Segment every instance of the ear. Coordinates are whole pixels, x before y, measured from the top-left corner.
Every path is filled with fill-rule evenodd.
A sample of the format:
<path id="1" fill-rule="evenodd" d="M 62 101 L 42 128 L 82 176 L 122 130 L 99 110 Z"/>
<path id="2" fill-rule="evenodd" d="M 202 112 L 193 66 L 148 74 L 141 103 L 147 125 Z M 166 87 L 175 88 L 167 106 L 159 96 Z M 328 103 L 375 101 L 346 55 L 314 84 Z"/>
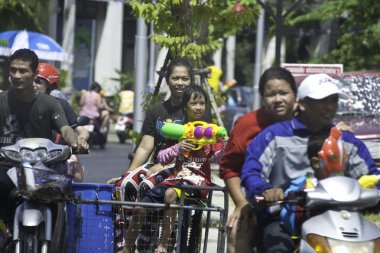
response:
<path id="1" fill-rule="evenodd" d="M 313 169 L 315 170 L 319 170 L 321 169 L 320 167 L 319 158 L 315 157 L 313 157 L 310 159 L 310 163 Z"/>
<path id="2" fill-rule="evenodd" d="M 303 111 L 305 111 L 305 101 L 302 99 L 296 102 L 297 105 L 296 105 L 298 109 L 298 110 Z"/>

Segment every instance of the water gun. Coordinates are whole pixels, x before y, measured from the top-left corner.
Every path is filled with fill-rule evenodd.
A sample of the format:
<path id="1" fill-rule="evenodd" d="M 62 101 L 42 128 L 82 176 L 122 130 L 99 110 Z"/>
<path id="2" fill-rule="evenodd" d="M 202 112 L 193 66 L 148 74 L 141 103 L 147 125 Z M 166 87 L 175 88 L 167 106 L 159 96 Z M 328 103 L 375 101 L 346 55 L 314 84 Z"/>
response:
<path id="1" fill-rule="evenodd" d="M 234 78 L 233 80 L 224 84 L 221 88 L 222 92 L 224 93 L 232 87 L 237 84 L 237 82 Z"/>
<path id="2" fill-rule="evenodd" d="M 161 133 L 165 138 L 173 140 L 177 140 L 179 141 L 185 139 L 190 139 L 198 146 L 193 150 L 198 150 L 202 148 L 206 144 L 212 144 L 216 143 L 218 138 L 222 138 L 227 137 L 227 130 L 223 127 L 213 124 L 208 123 L 201 121 L 194 121 L 183 125 L 181 124 L 168 122 L 163 125 L 161 129 Z"/>

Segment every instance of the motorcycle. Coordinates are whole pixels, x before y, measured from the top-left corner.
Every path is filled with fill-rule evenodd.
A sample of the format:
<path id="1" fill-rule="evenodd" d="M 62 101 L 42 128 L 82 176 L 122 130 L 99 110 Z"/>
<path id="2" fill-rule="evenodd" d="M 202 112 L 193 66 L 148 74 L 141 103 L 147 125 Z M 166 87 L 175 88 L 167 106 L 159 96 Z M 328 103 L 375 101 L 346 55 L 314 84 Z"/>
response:
<path id="1" fill-rule="evenodd" d="M 89 124 L 84 126 L 89 132 L 90 136 L 89 137 L 88 142 L 91 148 L 94 145 L 99 145 L 101 149 L 104 149 L 107 143 L 108 128 L 106 132 L 102 132 L 101 129 L 101 124 L 100 119 L 91 119 Z"/>
<path id="2" fill-rule="evenodd" d="M 43 253 L 52 252 L 62 253 L 66 252 L 67 224 L 67 201 L 72 197 L 71 186 L 73 175 L 70 175 L 70 165 L 68 161 L 72 153 L 72 149 L 66 145 L 55 144 L 51 140 L 42 138 L 28 138 L 19 140 L 13 145 L 2 147 L 0 150 L 0 164 L 7 170 L 7 174 L 15 186 L 10 195 L 15 205 L 15 209 L 9 210 L 5 210 L 5 212 L 14 214 L 13 219 L 8 216 L 11 220 L 1 220 L 0 238 L 3 244 L 2 247 L 5 253 L 13 252 L 18 253 L 22 252 L 35 253 L 39 252 Z M 79 117 L 77 121 L 77 125 L 83 125 L 88 124 L 88 117 Z"/>
<path id="3" fill-rule="evenodd" d="M 118 137 L 119 141 L 121 144 L 125 143 L 126 140 L 129 136 L 130 138 L 129 131 L 133 129 L 133 113 L 129 113 L 127 114 L 120 114 L 115 125 L 115 130 Z"/>
<path id="4" fill-rule="evenodd" d="M 302 212 L 308 211 L 317 213 L 301 223 L 301 235 L 298 252 L 303 253 L 309 253 L 324 252 L 333 253 L 342 252 L 349 253 L 380 252 L 380 228 L 374 224 L 366 220 L 360 212 L 363 209 L 376 206 L 379 202 L 380 190 L 374 189 L 362 189 L 358 181 L 349 177 L 339 176 L 334 176 L 319 181 L 314 189 L 310 189 L 300 192 L 290 192 L 285 203 L 290 203 L 298 205 L 305 209 Z"/>
<path id="5" fill-rule="evenodd" d="M 67 224 L 65 201 L 71 192 L 71 179 L 65 176 L 66 164 L 66 160 L 71 156 L 71 150 L 69 146 L 54 144 L 51 140 L 40 138 L 28 138 L 19 140 L 13 145 L 2 147 L 0 152 L 5 164 L 12 166 L 7 172 L 8 176 L 16 186 L 13 193 L 17 205 L 14 215 L 13 225 L 11 230 L 12 242 L 6 246 L 6 252 L 47 252 L 64 252 L 65 225 Z"/>

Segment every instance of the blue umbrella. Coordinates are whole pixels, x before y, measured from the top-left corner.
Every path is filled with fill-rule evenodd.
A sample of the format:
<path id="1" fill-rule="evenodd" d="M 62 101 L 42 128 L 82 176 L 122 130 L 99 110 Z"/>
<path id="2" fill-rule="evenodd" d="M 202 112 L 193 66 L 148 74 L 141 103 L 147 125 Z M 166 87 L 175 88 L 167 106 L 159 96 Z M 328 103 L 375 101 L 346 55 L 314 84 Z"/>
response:
<path id="1" fill-rule="evenodd" d="M 38 55 L 39 59 L 57 61 L 67 61 L 72 62 L 72 55 L 67 54 L 63 49 L 56 41 L 49 37 L 43 34 L 38 33 L 24 30 L 11 30 L 11 31 L 0 32 L 0 55 L 9 56 L 18 49 L 23 48 L 27 48 L 33 50 Z"/>

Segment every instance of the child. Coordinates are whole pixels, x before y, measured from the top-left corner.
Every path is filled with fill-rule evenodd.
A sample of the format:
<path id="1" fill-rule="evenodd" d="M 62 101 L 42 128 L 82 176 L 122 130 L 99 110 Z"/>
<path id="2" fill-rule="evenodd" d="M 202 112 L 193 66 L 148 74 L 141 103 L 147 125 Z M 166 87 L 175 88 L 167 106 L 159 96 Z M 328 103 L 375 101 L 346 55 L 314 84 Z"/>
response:
<path id="1" fill-rule="evenodd" d="M 158 154 L 158 159 L 161 164 L 166 164 L 175 163 L 173 174 L 153 188 L 141 201 L 148 203 L 164 203 L 171 204 L 177 201 L 181 192 L 175 187 L 182 185 L 209 185 L 211 182 L 211 169 L 210 165 L 211 159 L 218 162 L 222 154 L 223 143 L 207 144 L 198 150 L 192 150 L 197 147 L 189 138 L 176 143 L 171 142 L 172 146 L 168 143 L 169 147 L 161 150 Z M 191 122 L 201 120 L 206 108 L 207 102 L 207 96 L 204 90 L 199 86 L 192 85 L 185 88 L 183 92 L 181 105 L 185 113 L 185 122 Z M 138 233 L 147 214 L 146 208 L 141 207 L 135 207 L 132 220 L 128 228 L 127 235 L 127 253 L 133 250 L 135 241 Z M 164 223 L 163 233 L 161 237 L 160 243 L 155 252 L 167 252 L 167 248 L 170 244 L 170 236 L 171 232 L 174 228 L 176 214 L 176 210 L 170 209 L 165 209 L 164 214 Z M 196 198 L 204 198 L 207 193 L 203 191 L 194 190 L 188 194 Z M 189 152 L 188 156 L 184 157 L 183 152 Z"/>

